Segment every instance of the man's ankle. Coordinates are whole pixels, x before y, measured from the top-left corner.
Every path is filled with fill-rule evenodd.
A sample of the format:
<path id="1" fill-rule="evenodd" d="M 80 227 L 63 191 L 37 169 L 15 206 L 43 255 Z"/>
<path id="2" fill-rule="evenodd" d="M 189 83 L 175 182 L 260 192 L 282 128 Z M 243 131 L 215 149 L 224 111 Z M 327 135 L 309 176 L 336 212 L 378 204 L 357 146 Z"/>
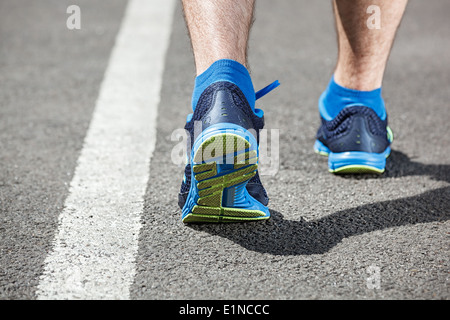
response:
<path id="1" fill-rule="evenodd" d="M 326 89 L 322 94 L 319 100 L 319 112 L 324 119 L 329 121 L 333 119 L 338 115 L 340 111 L 346 107 L 355 106 L 365 106 L 373 109 L 382 120 L 386 119 L 386 113 L 384 101 L 382 97 L 382 88 L 380 87 L 374 90 L 366 91 L 356 90 L 344 87 L 337 83 L 336 82 L 333 75 Z"/>
<path id="2" fill-rule="evenodd" d="M 253 84 L 249 73 L 245 66 L 236 61 L 229 59 L 222 59 L 213 63 L 208 69 L 195 78 L 195 84 L 192 96 L 192 107 L 194 111 L 200 96 L 207 87 L 216 82 L 223 81 L 234 83 L 243 93 L 252 109 L 253 111 L 255 108 L 255 101 L 256 99 Z"/>

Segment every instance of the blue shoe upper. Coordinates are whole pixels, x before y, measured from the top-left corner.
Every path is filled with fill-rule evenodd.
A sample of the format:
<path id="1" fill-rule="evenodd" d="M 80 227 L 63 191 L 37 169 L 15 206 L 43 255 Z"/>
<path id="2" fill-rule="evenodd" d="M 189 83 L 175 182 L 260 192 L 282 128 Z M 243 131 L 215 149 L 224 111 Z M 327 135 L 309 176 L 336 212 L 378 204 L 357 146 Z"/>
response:
<path id="1" fill-rule="evenodd" d="M 330 149 L 331 152 L 337 153 L 351 151 L 360 151 L 372 153 L 383 153 L 390 144 L 387 133 L 387 117 L 383 121 L 372 108 L 361 106 L 352 106 L 342 109 L 334 119 L 328 121 L 321 117 L 322 123 L 317 133 L 317 139 Z"/>

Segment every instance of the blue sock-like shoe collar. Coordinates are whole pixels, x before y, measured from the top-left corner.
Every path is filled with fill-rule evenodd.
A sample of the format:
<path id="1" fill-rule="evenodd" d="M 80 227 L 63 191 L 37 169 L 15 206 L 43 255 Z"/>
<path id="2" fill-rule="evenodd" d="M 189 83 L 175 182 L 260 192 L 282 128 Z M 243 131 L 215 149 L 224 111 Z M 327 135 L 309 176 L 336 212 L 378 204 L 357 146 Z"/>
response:
<path id="1" fill-rule="evenodd" d="M 255 108 L 255 103 L 256 99 L 255 92 L 251 78 L 247 68 L 235 60 L 227 59 L 222 59 L 215 62 L 206 70 L 198 76 L 196 77 L 194 91 L 192 97 L 192 107 L 194 111 L 202 92 L 210 85 L 216 82 L 223 81 L 227 81 L 233 83 L 238 86 L 245 96 L 253 111 Z"/>
<path id="2" fill-rule="evenodd" d="M 321 115 L 325 120 L 329 121 L 335 118 L 337 115 L 343 108 L 353 106 L 365 106 L 373 109 L 382 120 L 385 120 L 387 115 L 386 113 L 384 101 L 382 97 L 382 87 L 369 91 L 364 91 L 356 90 L 344 87 L 336 83 L 333 75 L 326 89 L 322 94 L 319 100 L 319 111 Z"/>

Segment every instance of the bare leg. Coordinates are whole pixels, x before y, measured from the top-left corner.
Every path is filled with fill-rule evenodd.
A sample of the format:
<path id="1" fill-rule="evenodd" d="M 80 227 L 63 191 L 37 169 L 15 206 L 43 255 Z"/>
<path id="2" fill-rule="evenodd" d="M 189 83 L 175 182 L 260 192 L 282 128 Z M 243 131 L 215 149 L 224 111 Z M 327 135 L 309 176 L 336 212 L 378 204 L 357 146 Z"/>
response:
<path id="1" fill-rule="evenodd" d="M 221 59 L 231 59 L 236 61 L 247 67 L 247 52 L 249 33 L 253 20 L 253 16 L 254 0 L 241 0 L 237 1 L 221 0 L 182 0 L 185 18 L 189 32 L 193 49 L 197 75 L 201 74 L 204 71 L 214 62 Z"/>
<path id="2" fill-rule="evenodd" d="M 335 14 L 339 48 L 338 61 L 334 75 L 336 82 L 342 86 L 352 89 L 364 91 L 369 91 L 381 87 L 385 68 L 394 38 L 404 12 L 408 0 L 383 1 L 377 0 L 365 1 L 367 0 L 333 0 Z M 367 19 L 371 16 L 366 11 L 371 4 L 376 5 L 380 8 L 381 25 L 380 29 L 371 29 L 366 25 Z"/>
<path id="3" fill-rule="evenodd" d="M 255 109 L 256 95 L 248 69 L 247 52 L 249 33 L 253 20 L 253 12 L 254 0 L 183 0 L 184 15 L 190 35 L 197 73 L 192 98 L 192 113 L 188 118 L 185 128 L 189 134 L 188 145 L 188 162 L 185 168 L 185 174 L 179 194 L 179 205 L 182 210 L 183 222 L 232 222 L 267 219 L 271 216 L 267 206 L 268 198 L 257 171 L 258 134 L 263 125 L 261 109 Z M 238 164 L 236 155 L 248 157 L 245 161 L 244 167 Z M 191 183 L 196 183 L 196 187 L 192 187 Z"/>

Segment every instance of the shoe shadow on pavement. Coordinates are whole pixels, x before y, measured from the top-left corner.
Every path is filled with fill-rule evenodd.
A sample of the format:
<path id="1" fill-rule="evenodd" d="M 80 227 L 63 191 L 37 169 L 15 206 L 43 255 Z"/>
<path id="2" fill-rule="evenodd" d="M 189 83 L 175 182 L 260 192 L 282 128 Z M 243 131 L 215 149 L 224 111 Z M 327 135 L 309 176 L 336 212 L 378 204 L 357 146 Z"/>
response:
<path id="1" fill-rule="evenodd" d="M 428 165 L 413 161 L 406 155 L 403 153 L 398 151 L 392 150 L 390 157 L 387 160 L 386 166 L 386 170 L 385 174 L 381 175 L 381 178 L 403 177 L 406 176 L 419 176 L 430 177 L 435 180 L 440 181 L 444 181 L 450 183 L 450 165 L 447 164 L 443 165 Z"/>
<path id="2" fill-rule="evenodd" d="M 276 255 L 299 255 L 322 254 L 327 252 L 345 238 L 387 228 L 438 221 L 442 222 L 450 219 L 450 187 L 444 187 L 428 191 L 416 196 L 368 204 L 340 211 L 315 220 L 307 221 L 302 218 L 298 220 L 286 220 L 280 212 L 271 209 L 271 219 L 261 222 L 254 222 L 239 224 L 189 225 L 194 229 L 203 231 L 229 239 L 249 250 Z M 409 176 L 428 176 L 435 180 L 450 182 L 450 165 L 427 165 L 412 161 L 404 153 L 393 151 L 387 166 L 386 173 L 380 178 L 385 178 Z"/>

